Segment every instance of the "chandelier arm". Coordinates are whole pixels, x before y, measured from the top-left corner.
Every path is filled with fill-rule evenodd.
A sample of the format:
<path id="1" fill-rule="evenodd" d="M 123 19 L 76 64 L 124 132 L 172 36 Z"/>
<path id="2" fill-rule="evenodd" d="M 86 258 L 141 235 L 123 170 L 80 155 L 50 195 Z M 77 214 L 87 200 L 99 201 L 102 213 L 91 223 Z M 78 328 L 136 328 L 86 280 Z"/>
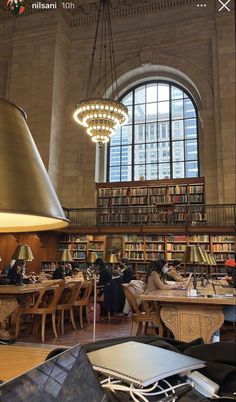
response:
<path id="1" fill-rule="evenodd" d="M 110 35 L 111 47 L 111 51 L 113 66 L 114 73 L 115 89 L 117 99 L 119 99 L 118 83 L 117 76 L 116 66 L 115 57 L 114 46 L 112 30 L 111 18 L 110 5 L 110 0 L 107 0 L 108 8 L 108 18 L 109 30 L 108 30 Z"/>
<path id="2" fill-rule="evenodd" d="M 101 10 L 102 0 L 101 0 L 99 6 L 98 16 L 97 21 L 95 35 L 93 47 L 91 61 L 89 72 L 89 74 L 87 86 L 86 97 L 89 97 L 90 93 L 90 86 L 92 77 L 94 62 L 96 50 L 97 41 L 99 25 L 100 21 Z"/>

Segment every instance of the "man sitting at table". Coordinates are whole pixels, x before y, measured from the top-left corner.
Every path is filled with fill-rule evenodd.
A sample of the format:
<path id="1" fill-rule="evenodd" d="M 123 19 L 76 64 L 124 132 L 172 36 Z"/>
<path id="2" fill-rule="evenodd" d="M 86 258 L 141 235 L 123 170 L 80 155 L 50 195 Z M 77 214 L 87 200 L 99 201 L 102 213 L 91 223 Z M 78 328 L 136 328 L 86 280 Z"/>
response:
<path id="1" fill-rule="evenodd" d="M 10 281 L 11 284 L 20 285 L 18 284 L 23 284 L 23 271 L 25 267 L 25 262 L 22 260 L 17 260 L 9 271 L 7 277 Z"/>

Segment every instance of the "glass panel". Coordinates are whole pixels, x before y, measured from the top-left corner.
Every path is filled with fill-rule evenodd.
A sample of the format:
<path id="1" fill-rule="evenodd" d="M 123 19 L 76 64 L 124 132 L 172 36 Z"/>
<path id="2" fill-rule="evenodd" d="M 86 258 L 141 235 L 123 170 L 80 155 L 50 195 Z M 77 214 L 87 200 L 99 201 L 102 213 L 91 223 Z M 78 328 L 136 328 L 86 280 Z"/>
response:
<path id="1" fill-rule="evenodd" d="M 172 101 L 172 118 L 175 119 L 183 119 L 183 100 L 176 100 Z"/>
<path id="2" fill-rule="evenodd" d="M 160 122 L 162 123 L 158 123 L 158 141 L 164 141 L 169 140 L 170 136 L 169 129 L 169 122 Z"/>
<path id="3" fill-rule="evenodd" d="M 113 166 L 120 165 L 120 148 L 119 146 L 117 147 L 111 147 L 110 150 L 110 165 Z"/>
<path id="4" fill-rule="evenodd" d="M 121 149 L 121 164 L 124 165 L 129 165 L 133 162 L 131 160 L 132 156 L 132 147 L 130 146 L 122 146 Z"/>
<path id="5" fill-rule="evenodd" d="M 156 121 L 157 119 L 157 103 L 148 103 L 150 104 L 146 104 L 146 120 L 149 121 Z"/>
<path id="6" fill-rule="evenodd" d="M 128 106 L 128 123 L 132 123 L 133 113 L 133 107 L 132 106 Z"/>
<path id="7" fill-rule="evenodd" d="M 157 84 L 148 84 L 146 88 L 146 102 L 157 102 Z"/>
<path id="8" fill-rule="evenodd" d="M 144 180 L 146 176 L 145 175 L 145 165 L 135 165 L 134 176 L 134 180 L 139 180 L 144 178 Z"/>
<path id="9" fill-rule="evenodd" d="M 168 120 L 169 118 L 169 102 L 161 102 L 159 103 L 158 104 L 158 119 L 161 120 Z"/>
<path id="10" fill-rule="evenodd" d="M 196 117 L 195 109 L 193 104 L 191 100 L 188 98 L 189 99 L 184 99 L 184 116 L 185 118 L 189 118 Z"/>
<path id="11" fill-rule="evenodd" d="M 120 166 L 116 166 L 114 167 L 110 167 L 109 181 L 111 182 L 120 181 Z"/>
<path id="12" fill-rule="evenodd" d="M 173 141 L 172 144 L 172 160 L 175 161 L 184 161 L 184 142 L 182 141 Z"/>
<path id="13" fill-rule="evenodd" d="M 142 86 L 136 89 L 135 90 L 134 98 L 135 100 L 135 104 L 141 104 L 145 103 L 145 86 Z"/>
<path id="14" fill-rule="evenodd" d="M 169 162 L 170 158 L 170 143 L 168 142 L 162 142 L 158 144 L 158 162 Z"/>
<path id="15" fill-rule="evenodd" d="M 148 123 L 150 124 L 146 124 L 146 142 L 156 142 L 157 140 L 157 124 L 155 123 Z"/>
<path id="16" fill-rule="evenodd" d="M 184 162 L 176 162 L 174 163 L 173 164 L 173 178 L 183 178 L 185 177 L 184 170 Z"/>
<path id="17" fill-rule="evenodd" d="M 121 128 L 120 126 L 116 128 L 115 131 L 110 140 L 110 144 L 111 146 L 114 145 L 119 145 L 121 140 Z"/>
<path id="18" fill-rule="evenodd" d="M 180 139 L 184 139 L 183 122 L 183 120 L 176 120 L 172 121 L 172 139 L 175 140 Z"/>
<path id="19" fill-rule="evenodd" d="M 145 105 L 136 105 L 135 108 L 135 123 L 140 122 L 145 122 Z"/>
<path id="20" fill-rule="evenodd" d="M 146 144 L 146 163 L 157 163 L 157 143 L 149 143 L 151 144 Z"/>
<path id="21" fill-rule="evenodd" d="M 130 105 L 132 105 L 133 101 L 133 92 L 131 92 L 121 100 L 122 103 L 127 106 Z"/>
<path id="22" fill-rule="evenodd" d="M 196 119 L 189 119 L 184 121 L 185 133 L 185 138 L 187 139 L 196 138 L 197 136 L 197 128 Z"/>
<path id="23" fill-rule="evenodd" d="M 135 144 L 140 143 L 144 143 L 145 141 L 145 126 L 144 124 L 134 125 L 135 137 L 134 142 Z"/>
<path id="24" fill-rule="evenodd" d="M 132 144 L 132 126 L 130 125 L 125 125 L 127 126 L 122 126 L 122 144 Z"/>
<path id="25" fill-rule="evenodd" d="M 163 164 L 159 164 L 158 167 L 159 175 L 159 179 L 166 179 L 170 178 L 170 165 L 169 163 L 165 163 Z"/>
<path id="26" fill-rule="evenodd" d="M 132 175 L 131 170 L 132 172 L 131 167 L 131 166 L 121 166 L 121 181 L 131 181 L 131 173 Z"/>
<path id="27" fill-rule="evenodd" d="M 136 164 L 145 163 L 145 144 L 138 144 L 140 145 L 135 145 L 134 152 L 134 163 Z"/>
<path id="28" fill-rule="evenodd" d="M 198 163 L 197 161 L 194 161 L 190 162 L 186 162 L 186 177 L 198 177 Z"/>
<path id="29" fill-rule="evenodd" d="M 172 86 L 171 89 L 171 95 L 172 99 L 182 99 L 183 97 L 183 93 L 184 95 L 183 91 L 178 88 L 174 86 Z"/>
<path id="30" fill-rule="evenodd" d="M 169 100 L 169 85 L 167 84 L 158 84 L 158 102 L 161 101 L 165 101 Z"/>
<path id="31" fill-rule="evenodd" d="M 157 164 L 147 164 L 146 167 L 146 180 L 154 180 L 158 178 L 158 169 Z"/>
<path id="32" fill-rule="evenodd" d="M 196 160 L 197 158 L 197 140 L 190 140 L 185 142 L 185 159 L 188 160 Z"/>

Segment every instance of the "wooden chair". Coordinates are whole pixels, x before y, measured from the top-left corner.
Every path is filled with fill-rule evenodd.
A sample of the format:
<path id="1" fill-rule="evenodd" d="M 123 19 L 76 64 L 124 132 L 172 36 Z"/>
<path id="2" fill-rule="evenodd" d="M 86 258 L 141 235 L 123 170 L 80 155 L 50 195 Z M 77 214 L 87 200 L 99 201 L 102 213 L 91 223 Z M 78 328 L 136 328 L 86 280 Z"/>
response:
<path id="1" fill-rule="evenodd" d="M 69 311 L 70 316 L 70 320 L 72 324 L 74 330 L 77 330 L 74 318 L 73 310 L 73 306 L 75 301 L 79 295 L 82 284 L 82 282 L 70 282 L 66 284 L 60 299 L 56 307 L 57 312 L 59 313 L 57 325 L 59 327 L 61 324 L 61 333 L 64 334 L 64 321 L 65 311 Z"/>
<path id="2" fill-rule="evenodd" d="M 83 307 L 85 307 L 86 314 L 86 318 L 89 325 L 90 324 L 89 313 L 89 309 L 90 299 L 93 288 L 93 282 L 91 281 L 86 281 L 88 282 L 83 282 L 80 292 L 77 298 L 74 302 L 74 307 L 79 307 L 79 313 L 80 327 L 83 328 Z M 81 292 L 83 292 L 82 294 L 81 296 Z"/>
<path id="3" fill-rule="evenodd" d="M 163 327 L 161 322 L 160 315 L 159 311 L 153 310 L 151 308 L 147 303 L 141 302 L 139 306 L 137 300 L 138 295 L 137 290 L 134 286 L 130 285 L 122 285 L 126 297 L 129 303 L 131 309 L 132 315 L 131 317 L 132 321 L 131 335 L 134 336 L 138 335 L 141 331 L 142 335 L 145 331 L 149 322 L 153 323 L 155 327 L 158 327 L 158 332 L 161 337 L 163 334 Z M 145 323 L 144 331 L 143 328 L 143 323 Z"/>
<path id="4" fill-rule="evenodd" d="M 16 330 L 15 334 L 16 338 L 18 337 L 20 328 L 20 320 L 22 315 L 33 315 L 35 320 L 34 325 L 34 334 L 37 333 L 40 323 L 38 319 L 41 315 L 41 334 L 42 342 L 45 342 L 45 330 L 46 316 L 51 315 L 52 322 L 52 326 L 55 337 L 57 337 L 56 324 L 56 307 L 59 300 L 62 294 L 65 285 L 65 281 L 59 280 L 61 281 L 54 281 L 44 286 L 38 295 L 38 297 L 35 297 L 33 305 L 31 304 L 19 307 L 16 318 Z"/>

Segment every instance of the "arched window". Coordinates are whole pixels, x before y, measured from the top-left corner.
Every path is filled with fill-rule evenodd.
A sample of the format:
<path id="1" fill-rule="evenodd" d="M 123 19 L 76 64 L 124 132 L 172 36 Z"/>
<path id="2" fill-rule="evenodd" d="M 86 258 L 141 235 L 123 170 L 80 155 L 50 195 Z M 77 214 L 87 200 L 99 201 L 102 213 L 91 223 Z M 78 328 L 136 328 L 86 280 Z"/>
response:
<path id="1" fill-rule="evenodd" d="M 162 81 L 152 81 L 137 86 L 125 93 L 121 99 L 129 110 L 129 120 L 126 125 L 117 128 L 108 145 L 107 181 L 111 182 L 118 181 L 127 181 L 144 179 L 151 180 L 173 178 L 198 177 L 199 173 L 197 112 L 193 98 L 181 87 L 170 82 Z"/>

